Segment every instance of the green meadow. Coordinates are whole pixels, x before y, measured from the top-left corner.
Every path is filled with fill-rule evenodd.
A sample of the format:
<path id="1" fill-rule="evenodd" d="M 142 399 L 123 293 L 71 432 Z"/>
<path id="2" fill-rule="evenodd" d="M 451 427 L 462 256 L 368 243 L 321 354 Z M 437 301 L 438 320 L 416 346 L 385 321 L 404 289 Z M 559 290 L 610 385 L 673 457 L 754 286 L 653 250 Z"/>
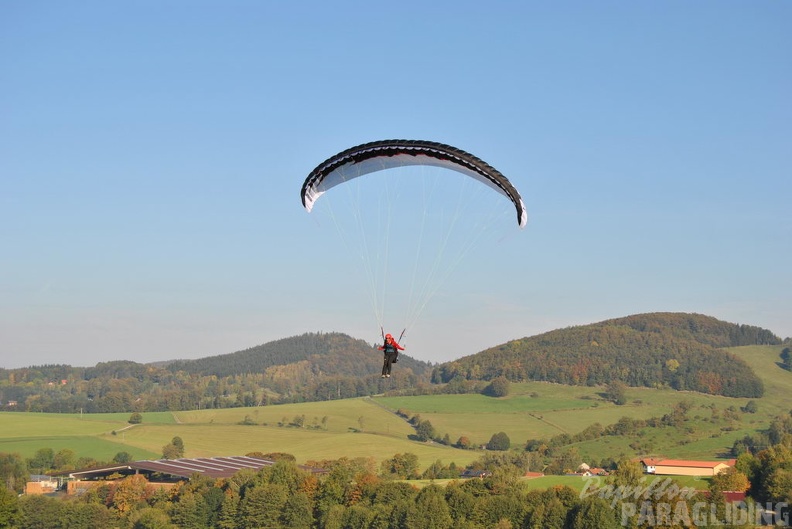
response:
<path id="1" fill-rule="evenodd" d="M 130 414 L 52 414 L 5 412 L 0 414 L 0 452 L 18 453 L 28 458 L 41 448 L 50 448 L 55 452 L 65 449 L 71 449 L 80 457 L 91 457 L 101 461 L 109 461 L 119 452 L 124 451 L 129 452 L 134 458 L 145 459 L 159 456 L 161 450 L 155 453 L 128 445 L 124 441 L 123 429 L 131 426 L 126 422 Z M 152 413 L 152 421 L 158 420 Z M 156 414 L 164 417 L 171 414 Z"/>
<path id="2" fill-rule="evenodd" d="M 378 461 L 406 452 L 417 455 L 422 469 L 437 460 L 462 466 L 482 456 L 481 450 L 461 450 L 436 443 L 421 443 L 408 438 L 414 431 L 407 421 L 396 414 L 397 409 L 431 422 L 440 438 L 447 434 L 452 442 L 465 435 L 475 445 L 485 444 L 495 432 L 507 432 L 513 448 L 521 448 L 529 438 L 548 438 L 560 433 L 576 434 L 595 422 L 608 426 L 623 417 L 638 419 L 663 416 L 682 400 L 692 404 L 684 428 L 651 428 L 634 437 L 605 437 L 575 444 L 583 458 L 598 461 L 606 457 L 647 455 L 709 459 L 726 456 L 734 440 L 767 427 L 772 418 L 792 408 L 792 375 L 778 366 L 780 346 L 755 346 L 730 349 L 733 353 L 746 360 L 765 382 L 765 397 L 755 400 L 759 410 L 754 414 L 738 411 L 749 401 L 666 389 L 628 388 L 628 404 L 619 407 L 602 398 L 603 387 L 582 387 L 536 382 L 512 383 L 508 397 L 494 398 L 481 395 L 437 395 L 406 397 L 382 396 L 331 401 L 256 407 L 149 413 L 144 412 L 142 425 L 128 425 L 129 414 L 82 414 L 0 413 L 0 452 L 16 452 L 30 458 L 39 448 L 72 449 L 78 457 L 87 456 L 107 461 L 123 450 L 140 459 L 159 458 L 163 448 L 175 435 L 183 438 L 187 457 L 239 455 L 251 452 L 284 452 L 293 454 L 299 461 L 361 457 L 372 458 Z M 730 409 L 732 418 L 727 423 L 720 418 Z"/>
<path id="3" fill-rule="evenodd" d="M 452 442 L 465 435 L 475 445 L 486 444 L 493 434 L 502 431 L 508 435 L 513 445 L 524 445 L 527 440 L 549 438 L 558 434 L 576 434 L 595 422 L 605 426 L 617 422 L 620 418 L 643 419 L 662 416 L 670 412 L 680 402 L 685 401 L 692 404 L 691 417 L 710 418 L 712 405 L 721 412 L 731 407 L 738 409 L 745 406 L 748 400 L 676 391 L 671 389 L 627 388 L 628 403 L 620 407 L 602 398 L 603 387 L 579 387 L 537 382 L 511 384 L 510 394 L 506 397 L 495 398 L 478 395 L 438 395 L 411 397 L 377 397 L 377 401 L 392 410 L 400 410 L 410 415 L 420 415 L 422 420 L 429 420 L 441 436 L 447 432 Z M 768 424 L 783 406 L 780 392 L 763 411 L 763 399 L 757 399 L 760 408 L 759 413 L 745 417 L 737 426 L 742 436 Z M 630 453 L 629 439 L 602 439 L 589 442 L 593 452 L 601 452 L 600 448 L 618 448 L 606 450 L 612 456 Z M 677 452 L 680 457 L 694 452 L 700 455 L 722 450 L 721 443 L 728 441 L 729 447 L 737 437 L 733 434 L 722 440 L 703 443 L 696 450 L 674 450 L 674 446 L 668 447 L 670 452 Z M 705 426 L 703 430 L 709 436 L 716 434 Z M 619 446 L 608 447 L 611 443 Z"/>

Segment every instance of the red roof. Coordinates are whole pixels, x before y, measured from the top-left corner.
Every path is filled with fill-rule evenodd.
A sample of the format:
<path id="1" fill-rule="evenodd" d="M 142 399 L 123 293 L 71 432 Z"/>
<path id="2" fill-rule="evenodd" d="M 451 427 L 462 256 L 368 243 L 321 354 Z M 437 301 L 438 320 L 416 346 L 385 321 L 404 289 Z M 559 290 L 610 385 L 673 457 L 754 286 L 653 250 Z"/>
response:
<path id="1" fill-rule="evenodd" d="M 726 501 L 734 503 L 735 502 L 740 502 L 745 501 L 747 494 L 743 491 L 724 491 L 723 494 Z"/>

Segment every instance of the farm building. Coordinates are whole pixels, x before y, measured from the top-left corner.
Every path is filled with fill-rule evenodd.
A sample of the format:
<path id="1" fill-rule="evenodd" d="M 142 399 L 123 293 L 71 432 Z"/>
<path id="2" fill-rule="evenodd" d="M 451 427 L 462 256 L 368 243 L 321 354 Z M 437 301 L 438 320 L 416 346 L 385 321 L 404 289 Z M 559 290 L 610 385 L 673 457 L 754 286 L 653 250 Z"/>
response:
<path id="1" fill-rule="evenodd" d="M 684 460 L 662 459 L 647 458 L 641 460 L 645 472 L 649 474 L 666 475 L 705 476 L 713 476 L 721 472 L 734 465 L 734 460 L 722 461 L 700 461 Z"/>
<path id="2" fill-rule="evenodd" d="M 275 461 L 249 456 L 231 456 L 227 457 L 168 459 L 135 461 L 129 463 L 70 472 L 60 477 L 66 482 L 66 491 L 70 494 L 82 492 L 99 484 L 137 474 L 145 476 L 151 483 L 161 487 L 168 487 L 179 481 L 185 480 L 196 474 L 212 478 L 223 478 L 230 477 L 242 469 L 250 469 L 256 471 L 275 464 Z M 300 467 L 304 470 L 315 473 L 321 473 L 325 470 L 306 467 Z"/>
<path id="3" fill-rule="evenodd" d="M 477 478 L 484 478 L 489 477 L 493 474 L 491 471 L 479 469 L 465 469 L 459 476 L 464 479 Z"/>
<path id="4" fill-rule="evenodd" d="M 58 480 L 52 476 L 44 475 L 30 475 L 30 480 L 27 482 L 24 490 L 25 494 L 47 494 L 56 492 L 58 487 Z"/>

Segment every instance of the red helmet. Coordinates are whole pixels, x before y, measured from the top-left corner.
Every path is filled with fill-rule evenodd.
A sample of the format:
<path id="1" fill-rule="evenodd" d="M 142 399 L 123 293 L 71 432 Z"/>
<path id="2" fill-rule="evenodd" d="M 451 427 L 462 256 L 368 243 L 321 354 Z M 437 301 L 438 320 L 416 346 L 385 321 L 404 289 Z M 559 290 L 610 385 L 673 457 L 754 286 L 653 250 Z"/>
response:
<path id="1" fill-rule="evenodd" d="M 386 334 L 385 337 L 385 339 L 393 339 L 393 336 L 390 334 Z"/>

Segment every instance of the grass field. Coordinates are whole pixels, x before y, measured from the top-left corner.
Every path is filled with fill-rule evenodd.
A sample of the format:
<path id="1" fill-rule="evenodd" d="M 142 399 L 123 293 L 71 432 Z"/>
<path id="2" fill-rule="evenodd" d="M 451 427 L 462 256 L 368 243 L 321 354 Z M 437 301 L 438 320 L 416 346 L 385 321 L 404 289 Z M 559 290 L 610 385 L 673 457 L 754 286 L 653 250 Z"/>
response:
<path id="1" fill-rule="evenodd" d="M 538 382 L 511 384 L 510 396 L 495 398 L 479 395 L 438 395 L 411 397 L 377 397 L 376 401 L 393 410 L 407 411 L 410 415 L 419 414 L 421 419 L 429 420 L 440 434 L 448 433 L 451 440 L 455 441 L 462 436 L 467 436 L 475 445 L 486 444 L 493 434 L 504 430 L 514 444 L 523 444 L 529 439 L 549 438 L 560 433 L 576 434 L 595 422 L 605 425 L 613 424 L 623 417 L 642 419 L 662 416 L 670 412 L 677 403 L 684 400 L 693 404 L 695 410 L 713 405 L 722 410 L 732 406 L 738 408 L 745 406 L 749 399 L 738 399 L 665 389 L 631 388 L 627 390 L 628 404 L 619 406 L 604 400 L 601 394 L 604 388 L 592 387 L 574 387 Z M 769 422 L 769 414 L 761 415 L 763 424 Z"/>
<path id="2" fill-rule="evenodd" d="M 91 457 L 101 461 L 110 461 L 118 452 L 127 451 L 135 458 L 145 459 L 158 456 L 162 451 L 152 452 L 125 444 L 125 428 L 131 426 L 126 422 L 130 414 L 53 414 L 0 412 L 0 452 L 18 453 L 28 458 L 41 448 L 50 448 L 57 452 L 62 449 L 71 449 L 80 457 Z M 165 417 L 171 414 L 157 414 Z"/>
<path id="3" fill-rule="evenodd" d="M 765 383 L 766 395 L 756 401 L 760 410 L 755 414 L 739 413 L 727 428 L 711 417 L 713 407 L 722 415 L 726 410 L 743 408 L 749 399 L 736 399 L 662 389 L 628 388 L 628 404 L 619 407 L 601 398 L 602 387 L 574 387 L 538 382 L 512 384 L 508 397 L 494 398 L 478 395 L 439 395 L 408 397 L 380 397 L 259 407 L 178 412 L 143 413 L 143 423 L 132 427 L 127 423 L 130 414 L 76 414 L 0 413 L 0 452 L 17 452 L 29 458 L 40 448 L 71 449 L 81 455 L 109 461 L 118 451 L 127 451 L 138 459 L 159 458 L 163 447 L 176 435 L 183 439 L 188 457 L 238 455 L 255 451 L 292 453 L 299 462 L 346 457 L 370 457 L 378 461 L 406 452 L 417 454 L 422 469 L 437 460 L 463 465 L 481 456 L 481 451 L 464 451 L 438 444 L 415 442 L 408 438 L 415 430 L 394 412 L 401 409 L 431 422 L 441 437 L 447 433 L 452 442 L 465 435 L 475 444 L 485 444 L 495 432 L 506 432 L 514 448 L 521 448 L 529 438 L 548 438 L 559 433 L 576 433 L 596 422 L 608 426 L 624 416 L 645 419 L 664 415 L 683 399 L 691 403 L 690 420 L 685 429 L 656 429 L 635 438 L 605 437 L 575 445 L 583 457 L 593 460 L 648 454 L 682 458 L 712 459 L 724 455 L 736 439 L 768 426 L 773 417 L 792 408 L 792 374 L 778 367 L 781 346 L 736 347 L 730 351 L 747 361 Z M 531 480 L 531 486 L 542 486 L 543 481 Z M 290 425 L 302 422 L 302 428 Z"/>
<path id="4" fill-rule="evenodd" d="M 419 464 L 423 469 L 437 460 L 465 465 L 478 457 L 475 452 L 459 450 L 436 444 L 421 443 L 391 435 L 360 432 L 337 433 L 293 428 L 285 428 L 268 426 L 206 425 L 182 425 L 176 431 L 183 440 L 186 448 L 186 457 L 201 457 L 244 454 L 252 452 L 286 452 L 294 455 L 299 462 L 327 459 L 370 457 L 380 461 L 399 453 L 414 453 L 418 458 Z M 126 443 L 142 449 L 156 451 L 169 442 L 174 434 L 174 429 L 153 425 L 136 428 L 127 432 Z"/>
<path id="5" fill-rule="evenodd" d="M 286 452 L 295 455 L 299 462 L 346 457 L 372 457 L 378 461 L 406 452 L 415 454 L 423 468 L 438 460 L 464 465 L 477 458 L 479 454 L 436 444 L 411 441 L 408 436 L 414 432 L 408 423 L 367 398 L 334 401 L 249 408 L 238 408 L 167 413 L 143 413 L 143 424 L 132 426 L 127 423 L 130 414 L 61 415 L 57 414 L 0 413 L 0 452 L 13 452 L 30 458 L 39 448 L 51 448 L 56 452 L 64 447 L 74 450 L 79 458 L 84 456 L 109 461 L 120 451 L 126 451 L 138 459 L 154 459 L 161 457 L 162 449 L 175 436 L 180 436 L 185 444 L 187 458 L 245 454 L 251 452 Z M 304 427 L 289 426 L 298 417 L 304 417 Z M 256 424 L 240 425 L 245 420 Z"/>
<path id="6" fill-rule="evenodd" d="M 792 407 L 792 373 L 780 367 L 780 354 L 785 346 L 747 346 L 729 349 L 728 350 L 745 361 L 757 374 L 763 381 L 765 388 L 765 395 L 759 401 L 761 414 L 770 417 L 789 412 Z"/>
<path id="7" fill-rule="evenodd" d="M 64 449 L 74 450 L 78 457 L 91 457 L 99 461 L 111 461 L 120 452 L 128 452 L 134 460 L 153 459 L 161 457 L 161 449 L 153 452 L 125 444 L 121 438 L 118 442 L 108 439 L 90 436 L 55 436 L 47 437 L 16 439 L 4 439 L 0 444 L 0 452 L 9 453 L 17 453 L 26 457 L 32 457 L 37 450 L 44 448 L 52 449 L 54 453 Z"/>

